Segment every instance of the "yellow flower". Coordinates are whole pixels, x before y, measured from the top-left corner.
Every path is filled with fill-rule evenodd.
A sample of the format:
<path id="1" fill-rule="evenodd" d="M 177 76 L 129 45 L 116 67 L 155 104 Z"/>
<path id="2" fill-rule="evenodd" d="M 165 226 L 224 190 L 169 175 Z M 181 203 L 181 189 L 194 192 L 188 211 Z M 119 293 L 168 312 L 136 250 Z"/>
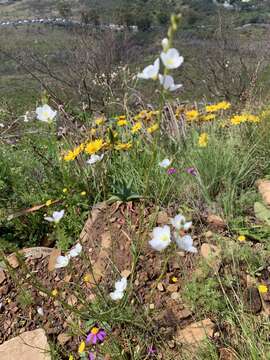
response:
<path id="1" fill-rule="evenodd" d="M 242 235 L 238 236 L 237 240 L 238 238 L 238 241 L 242 242 L 246 241 L 246 239 L 245 235 Z"/>
<path id="2" fill-rule="evenodd" d="M 246 115 L 242 115 L 244 114 L 240 115 L 234 115 L 230 120 L 231 124 L 234 125 L 238 125 L 246 121 L 247 119 Z"/>
<path id="3" fill-rule="evenodd" d="M 154 124 L 150 127 L 147 128 L 147 132 L 150 133 L 152 133 L 159 129 L 159 125 L 156 123 Z"/>
<path id="4" fill-rule="evenodd" d="M 101 117 L 99 119 L 98 117 L 95 121 L 95 124 L 99 126 L 100 125 L 102 125 L 105 121 L 105 119 Z"/>
<path id="5" fill-rule="evenodd" d="M 46 206 L 50 206 L 52 204 L 52 200 L 51 199 L 46 201 Z"/>
<path id="6" fill-rule="evenodd" d="M 262 284 L 261 284 L 259 285 L 258 286 L 258 291 L 262 294 L 266 294 L 268 291 L 268 287 L 266 285 Z"/>
<path id="7" fill-rule="evenodd" d="M 86 195 L 86 191 L 82 191 L 80 194 L 81 196 L 85 196 Z"/>
<path id="8" fill-rule="evenodd" d="M 139 122 L 137 123 L 132 127 L 131 132 L 133 134 L 137 133 L 142 127 L 142 124 Z"/>
<path id="9" fill-rule="evenodd" d="M 85 283 L 89 283 L 90 282 L 92 277 L 91 278 L 91 274 L 87 273 L 89 274 L 85 274 L 83 278 L 83 280 Z"/>
<path id="10" fill-rule="evenodd" d="M 211 105 L 207 105 L 205 108 L 206 112 L 216 112 L 222 110 L 226 110 L 230 108 L 231 106 L 231 104 L 229 102 L 223 101 L 221 102 L 220 102 L 216 104 Z"/>
<path id="11" fill-rule="evenodd" d="M 259 116 L 254 115 L 250 114 L 245 115 L 247 116 L 247 121 L 255 123 L 259 122 L 260 120 Z"/>
<path id="12" fill-rule="evenodd" d="M 176 278 L 175 276 L 171 278 L 171 280 L 174 284 L 175 283 L 178 281 L 177 276 Z"/>
<path id="13" fill-rule="evenodd" d="M 69 360 L 74 360 L 74 359 L 73 355 L 70 355 L 69 358 Z"/>
<path id="14" fill-rule="evenodd" d="M 116 143 L 115 149 L 118 150 L 127 150 L 131 148 L 132 146 L 132 144 L 130 143 L 118 143 L 117 145 Z"/>
<path id="15" fill-rule="evenodd" d="M 75 160 L 76 156 L 74 155 L 73 151 L 69 151 L 64 157 L 64 161 L 70 161 Z"/>
<path id="16" fill-rule="evenodd" d="M 127 120 L 118 120 L 117 123 L 118 126 L 123 126 L 127 125 Z"/>
<path id="17" fill-rule="evenodd" d="M 117 119 L 118 121 L 125 120 L 126 120 L 126 116 L 124 115 L 120 115 L 122 116 L 118 116 Z"/>
<path id="18" fill-rule="evenodd" d="M 59 290 L 56 289 L 52 290 L 51 294 L 54 298 L 55 297 L 58 295 L 58 291 Z"/>
<path id="19" fill-rule="evenodd" d="M 84 144 L 81 144 L 75 148 L 74 149 L 69 151 L 64 157 L 64 160 L 67 161 L 75 160 L 78 155 L 84 150 Z"/>
<path id="20" fill-rule="evenodd" d="M 203 133 L 199 136 L 198 145 L 200 147 L 206 147 L 208 143 L 208 135 L 207 133 Z"/>
<path id="21" fill-rule="evenodd" d="M 85 152 L 88 154 L 94 154 L 100 150 L 104 145 L 103 141 L 102 139 L 98 139 L 93 141 L 92 141 L 87 144 L 85 148 Z"/>
<path id="22" fill-rule="evenodd" d="M 82 354 L 84 352 L 86 345 L 84 341 L 83 340 L 79 346 L 78 351 L 79 354 Z"/>
<path id="23" fill-rule="evenodd" d="M 186 115 L 188 121 L 192 121 L 198 118 L 199 116 L 199 112 L 196 110 L 189 110 L 191 111 L 186 111 L 185 115 Z"/>
<path id="24" fill-rule="evenodd" d="M 62 191 L 63 193 L 67 193 L 68 189 L 66 188 L 65 187 Z"/>
<path id="25" fill-rule="evenodd" d="M 201 120 L 202 119 L 204 121 L 210 121 L 215 119 L 216 117 L 216 115 L 214 114 L 209 114 L 202 116 Z"/>

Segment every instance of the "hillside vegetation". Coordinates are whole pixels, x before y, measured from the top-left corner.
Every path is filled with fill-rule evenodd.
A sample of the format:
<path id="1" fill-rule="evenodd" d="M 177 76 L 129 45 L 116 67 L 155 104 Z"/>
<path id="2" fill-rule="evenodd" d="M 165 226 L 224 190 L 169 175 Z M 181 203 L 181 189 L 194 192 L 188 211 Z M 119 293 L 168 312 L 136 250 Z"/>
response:
<path id="1" fill-rule="evenodd" d="M 35 24 L 2 27 L 0 36 L 0 344 L 8 345 L 7 341 L 17 336 L 21 339 L 27 332 L 42 328 L 48 344 L 46 355 L 50 360 L 144 360 L 148 359 L 221 360 L 270 360 L 269 334 L 270 324 L 270 162 L 269 51 L 268 2 L 251 1 L 247 3 L 231 0 L 232 9 L 228 10 L 219 2 L 193 0 L 189 1 L 80 1 L 69 6 L 69 1 L 22 1 L 2 5 L 4 20 L 11 10 L 14 17 L 58 16 L 82 20 L 83 24 Z M 34 345 L 32 350 L 44 355 L 44 349 Z M 104 22 L 122 27 L 103 27 Z M 128 26 L 136 24 L 136 32 Z"/>

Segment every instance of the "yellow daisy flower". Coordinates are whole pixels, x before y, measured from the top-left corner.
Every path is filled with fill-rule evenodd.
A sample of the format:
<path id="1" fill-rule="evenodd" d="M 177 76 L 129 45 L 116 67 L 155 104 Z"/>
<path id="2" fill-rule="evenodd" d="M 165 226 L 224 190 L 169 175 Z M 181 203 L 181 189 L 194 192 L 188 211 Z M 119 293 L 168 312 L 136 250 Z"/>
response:
<path id="1" fill-rule="evenodd" d="M 268 291 L 268 287 L 266 285 L 262 284 L 261 284 L 259 285 L 258 286 L 258 291 L 262 294 L 266 294 Z"/>
<path id="2" fill-rule="evenodd" d="M 132 146 L 132 144 L 130 143 L 118 143 L 117 145 L 116 143 L 115 149 L 118 150 L 127 150 L 131 148 Z"/>
<path id="3" fill-rule="evenodd" d="M 137 133 L 142 127 L 142 124 L 139 122 L 137 123 L 132 127 L 131 132 L 133 134 Z"/>
<path id="4" fill-rule="evenodd" d="M 147 132 L 151 134 L 152 133 L 159 129 L 159 125 L 156 123 L 154 124 L 150 127 L 147 128 Z"/>
<path id="5" fill-rule="evenodd" d="M 242 242 L 246 241 L 246 236 L 244 235 L 239 235 L 237 239 L 238 241 Z"/>
<path id="6" fill-rule="evenodd" d="M 94 154 L 100 150 L 104 145 L 103 141 L 102 139 L 98 139 L 93 141 L 92 141 L 88 143 L 85 147 L 85 152 L 88 154 Z"/>
<path id="7" fill-rule="evenodd" d="M 199 112 L 196 110 L 189 110 L 191 111 L 186 111 L 185 115 L 186 115 L 188 121 L 192 121 L 198 118 L 199 116 Z"/>
<path id="8" fill-rule="evenodd" d="M 79 354 L 82 354 L 84 352 L 86 345 L 84 341 L 83 340 L 79 346 L 78 351 Z"/>

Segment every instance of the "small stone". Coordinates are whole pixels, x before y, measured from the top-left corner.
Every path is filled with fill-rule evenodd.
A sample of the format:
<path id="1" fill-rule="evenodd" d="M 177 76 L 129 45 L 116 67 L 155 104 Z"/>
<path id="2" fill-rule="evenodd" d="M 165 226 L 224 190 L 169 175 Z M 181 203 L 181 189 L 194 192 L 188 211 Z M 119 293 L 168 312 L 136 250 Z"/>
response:
<path id="1" fill-rule="evenodd" d="M 165 211 L 161 211 L 158 213 L 157 220 L 157 224 L 160 225 L 165 225 L 169 223 L 169 218 L 166 212 Z"/>
<path id="2" fill-rule="evenodd" d="M 125 271 L 124 269 L 121 273 L 121 276 L 127 278 L 131 275 L 131 271 L 127 269 Z"/>
<path id="3" fill-rule="evenodd" d="M 177 292 L 173 292 L 171 295 L 171 299 L 175 300 L 179 300 L 180 298 L 180 294 Z"/>
<path id="4" fill-rule="evenodd" d="M 177 318 L 182 320 L 185 319 L 189 318 L 192 314 L 192 312 L 188 309 L 184 308 L 184 309 L 178 312 L 177 314 Z"/>
<path id="5" fill-rule="evenodd" d="M 200 250 L 201 255 L 206 261 L 209 267 L 210 267 L 216 272 L 218 272 L 221 264 L 221 255 L 220 257 L 221 252 L 220 248 L 214 245 L 206 243 L 203 243 Z"/>
<path id="6" fill-rule="evenodd" d="M 213 237 L 213 232 L 209 230 L 210 231 L 205 232 L 205 233 L 204 235 L 206 239 L 209 239 Z"/>
<path id="7" fill-rule="evenodd" d="M 134 282 L 135 287 L 136 286 L 139 286 L 139 281 L 136 279 Z"/>
<path id="8" fill-rule="evenodd" d="M 58 342 L 62 345 L 65 345 L 71 338 L 71 336 L 66 333 L 62 333 L 58 335 L 57 338 Z"/>
<path id="9" fill-rule="evenodd" d="M 8 261 L 10 266 L 13 268 L 17 268 L 19 265 L 19 264 L 16 254 L 12 253 L 14 254 L 9 255 L 7 258 Z"/>
<path id="10" fill-rule="evenodd" d="M 0 270 L 0 285 L 3 283 L 6 278 L 5 273 L 3 270 Z"/>
<path id="11" fill-rule="evenodd" d="M 244 292 L 243 296 L 243 300 L 246 311 L 248 311 L 254 314 L 256 314 L 260 312 L 262 308 L 262 303 L 259 291 L 258 291 L 257 287 L 248 287 Z"/>
<path id="12" fill-rule="evenodd" d="M 163 284 L 162 283 L 158 283 L 157 285 L 157 289 L 162 292 L 165 290 Z"/>
<path id="13" fill-rule="evenodd" d="M 167 286 L 167 291 L 172 292 L 170 293 L 177 292 L 179 287 L 178 286 L 177 284 L 171 284 Z"/>
<path id="14" fill-rule="evenodd" d="M 212 214 L 209 214 L 207 218 L 207 223 L 211 226 L 216 229 L 224 229 L 226 227 L 226 223 L 224 221 L 220 216 Z"/>
<path id="15" fill-rule="evenodd" d="M 168 343 L 169 348 L 173 349 L 174 347 L 175 349 L 175 345 L 176 345 L 174 340 L 169 340 Z"/>
<path id="16" fill-rule="evenodd" d="M 149 304 L 149 309 L 152 310 L 156 307 L 155 306 L 152 302 L 152 304 Z"/>
<path id="17" fill-rule="evenodd" d="M 220 354 L 219 360 L 234 360 L 238 359 L 238 358 L 232 349 L 226 348 L 220 348 L 219 351 L 219 356 Z"/>

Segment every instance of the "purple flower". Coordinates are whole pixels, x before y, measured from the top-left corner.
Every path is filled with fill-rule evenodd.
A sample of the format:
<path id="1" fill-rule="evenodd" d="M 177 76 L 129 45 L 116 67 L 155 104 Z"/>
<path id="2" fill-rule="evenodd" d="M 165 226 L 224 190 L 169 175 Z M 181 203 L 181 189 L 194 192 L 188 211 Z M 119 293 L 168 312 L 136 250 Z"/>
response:
<path id="1" fill-rule="evenodd" d="M 95 358 L 95 356 L 93 352 L 89 352 L 89 360 L 94 360 Z"/>
<path id="2" fill-rule="evenodd" d="M 193 176 L 196 176 L 197 174 L 197 172 L 195 168 L 193 167 L 189 167 L 191 168 L 187 168 L 186 171 L 187 173 Z"/>
<path id="3" fill-rule="evenodd" d="M 170 175 L 175 174 L 176 173 L 176 169 L 174 168 L 170 168 L 167 170 L 167 174 Z"/>
<path id="4" fill-rule="evenodd" d="M 96 326 L 92 328 L 86 339 L 86 343 L 88 344 L 92 344 L 94 345 L 98 343 L 102 343 L 104 340 L 106 336 L 106 333 L 104 329 L 100 329 L 100 328 Z"/>
<path id="5" fill-rule="evenodd" d="M 148 356 L 152 356 L 153 355 L 157 352 L 156 348 L 152 345 L 148 348 Z"/>

